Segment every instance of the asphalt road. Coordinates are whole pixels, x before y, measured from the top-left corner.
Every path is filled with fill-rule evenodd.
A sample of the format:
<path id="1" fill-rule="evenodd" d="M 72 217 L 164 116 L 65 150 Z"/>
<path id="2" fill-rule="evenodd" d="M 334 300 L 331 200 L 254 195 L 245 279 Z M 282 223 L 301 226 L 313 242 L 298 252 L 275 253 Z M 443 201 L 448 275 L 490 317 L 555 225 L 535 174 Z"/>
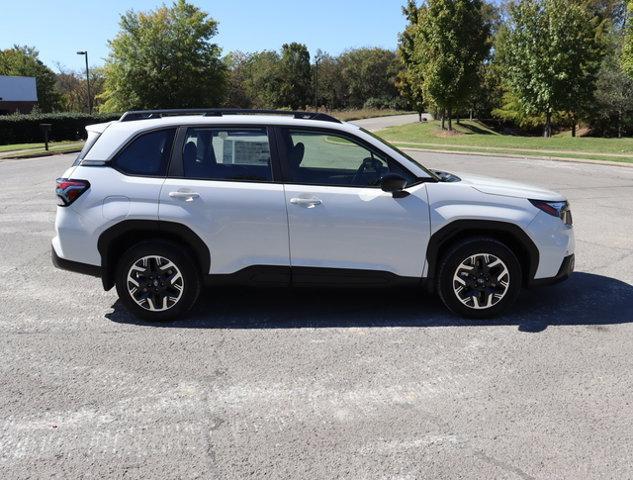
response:
<path id="1" fill-rule="evenodd" d="M 54 216 L 53 180 L 71 162 L 71 156 L 0 162 L 0 478 L 55 478 L 382 479 L 625 479 L 633 476 L 633 168 L 528 160 L 414 153 L 432 167 L 474 172 L 536 183 L 565 192 L 571 199 L 577 238 L 577 274 L 560 286 L 523 293 L 512 313 L 494 321 L 466 322 L 449 315 L 438 301 L 411 291 L 350 292 L 228 289 L 207 291 L 191 318 L 164 326 L 139 324 L 122 309 L 113 292 L 102 292 L 99 280 L 53 269 L 49 259 Z"/>
<path id="2" fill-rule="evenodd" d="M 381 117 L 357 120 L 349 122 L 362 127 L 370 131 L 377 131 L 388 127 L 401 125 L 418 122 L 419 118 L 418 114 L 408 114 L 404 115 L 398 115 Z M 423 118 L 430 120 L 432 117 L 428 114 L 423 114 Z"/>

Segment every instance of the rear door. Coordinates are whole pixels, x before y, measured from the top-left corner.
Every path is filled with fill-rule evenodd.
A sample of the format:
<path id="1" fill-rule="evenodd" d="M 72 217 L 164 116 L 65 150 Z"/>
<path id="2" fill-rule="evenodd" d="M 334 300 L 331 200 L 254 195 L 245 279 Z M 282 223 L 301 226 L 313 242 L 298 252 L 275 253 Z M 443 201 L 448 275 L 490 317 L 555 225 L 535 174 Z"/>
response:
<path id="1" fill-rule="evenodd" d="M 277 182 L 276 150 L 270 141 L 268 128 L 253 126 L 222 126 L 204 127 L 180 127 L 177 137 L 173 159 L 160 195 L 159 219 L 185 224 L 200 236 L 209 248 L 211 259 L 210 274 L 233 274 L 248 267 L 267 266 L 289 266 L 289 250 L 287 216 L 283 185 Z"/>
<path id="2" fill-rule="evenodd" d="M 429 213 L 425 185 L 417 184 L 417 179 L 401 165 L 355 137 L 335 131 L 285 128 L 279 130 L 279 144 L 284 156 L 286 182 L 285 189 L 288 212 L 291 260 L 294 281 L 302 270 L 296 267 L 312 267 L 387 272 L 406 277 L 421 277 L 429 235 Z M 380 178 L 388 172 L 397 173 L 409 179 L 408 197 L 396 198 L 380 189 Z M 310 275 L 319 271 L 303 270 Z"/>

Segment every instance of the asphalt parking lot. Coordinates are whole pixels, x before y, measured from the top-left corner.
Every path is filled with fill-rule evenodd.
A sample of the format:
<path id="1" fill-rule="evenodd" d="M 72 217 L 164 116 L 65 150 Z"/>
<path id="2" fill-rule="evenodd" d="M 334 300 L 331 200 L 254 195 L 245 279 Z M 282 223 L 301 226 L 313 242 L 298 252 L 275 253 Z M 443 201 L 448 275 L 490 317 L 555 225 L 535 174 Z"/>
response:
<path id="1" fill-rule="evenodd" d="M 118 478 L 423 479 L 632 479 L 633 473 L 633 168 L 519 159 L 474 157 L 415 152 L 430 167 L 484 174 L 539 184 L 565 193 L 572 203 L 577 239 L 577 271 L 568 282 L 551 288 L 524 292 L 511 314 L 492 321 L 467 322 L 449 315 L 437 299 L 410 290 L 369 292 L 224 289 L 208 291 L 190 318 L 164 326 L 140 324 L 121 308 L 114 292 L 103 292 L 98 279 L 55 270 L 49 258 L 55 208 L 53 180 L 72 162 L 72 156 L 0 162 L 0 478 Z"/>

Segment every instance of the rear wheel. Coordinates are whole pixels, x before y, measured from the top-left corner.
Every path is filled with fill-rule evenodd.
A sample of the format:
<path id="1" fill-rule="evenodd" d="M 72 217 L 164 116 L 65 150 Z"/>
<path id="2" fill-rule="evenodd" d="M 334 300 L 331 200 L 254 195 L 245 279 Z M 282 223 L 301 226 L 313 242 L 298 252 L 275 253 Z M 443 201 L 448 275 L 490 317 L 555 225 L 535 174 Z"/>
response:
<path id="1" fill-rule="evenodd" d="M 151 321 L 166 321 L 174 319 L 184 314 L 194 305 L 200 290 L 200 277 L 190 256 L 175 244 L 161 241 L 151 241 L 140 243 L 130 248 L 119 261 L 116 272 L 116 287 L 119 297 L 129 311 L 138 317 Z"/>
<path id="2" fill-rule="evenodd" d="M 498 315 L 515 302 L 520 292 L 522 280 L 521 266 L 515 254 L 504 244 L 491 238 L 477 237 L 464 240 L 450 249 L 441 261 L 438 278 L 438 291 L 443 302 L 453 312 L 466 317 L 475 318 L 484 318 Z"/>

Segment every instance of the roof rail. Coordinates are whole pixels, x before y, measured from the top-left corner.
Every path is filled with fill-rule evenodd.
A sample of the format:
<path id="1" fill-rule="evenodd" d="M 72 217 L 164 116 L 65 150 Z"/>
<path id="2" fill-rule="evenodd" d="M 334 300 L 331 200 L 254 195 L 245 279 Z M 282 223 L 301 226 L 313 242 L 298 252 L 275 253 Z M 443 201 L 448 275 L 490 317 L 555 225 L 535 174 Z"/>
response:
<path id="1" fill-rule="evenodd" d="M 277 110 L 257 109 L 224 109 L 220 108 L 202 109 L 170 109 L 129 111 L 124 113 L 119 120 L 121 122 L 146 119 L 152 119 L 170 116 L 195 115 L 208 116 L 239 115 L 281 115 L 292 116 L 296 119 L 314 120 L 338 123 L 342 123 L 341 121 L 330 115 L 318 112 Z"/>

